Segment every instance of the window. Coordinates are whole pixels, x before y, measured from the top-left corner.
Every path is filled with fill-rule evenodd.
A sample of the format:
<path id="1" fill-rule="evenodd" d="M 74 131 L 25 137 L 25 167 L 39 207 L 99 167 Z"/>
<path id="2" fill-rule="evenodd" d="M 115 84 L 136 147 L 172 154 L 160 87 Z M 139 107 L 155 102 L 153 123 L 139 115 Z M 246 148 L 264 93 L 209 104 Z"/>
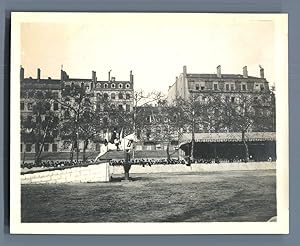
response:
<path id="1" fill-rule="evenodd" d="M 264 85 L 260 85 L 260 90 L 263 91 L 264 89 Z"/>
<path id="2" fill-rule="evenodd" d="M 106 93 L 104 93 L 104 99 L 107 100 L 108 98 L 108 94 Z"/>
<path id="3" fill-rule="evenodd" d="M 151 145 L 147 145 L 146 149 L 148 150 L 152 150 L 152 146 Z"/>
<path id="4" fill-rule="evenodd" d="M 108 84 L 106 82 L 104 85 L 104 88 L 108 88 Z"/>
<path id="5" fill-rule="evenodd" d="M 137 130 L 137 138 L 140 139 L 141 135 L 141 130 Z"/>
<path id="6" fill-rule="evenodd" d="M 114 100 L 115 98 L 115 93 L 112 93 L 111 95 L 111 99 Z"/>
<path id="7" fill-rule="evenodd" d="M 126 99 L 130 99 L 130 94 L 128 92 L 126 95 Z"/>
<path id="8" fill-rule="evenodd" d="M 99 83 L 97 83 L 96 86 L 96 88 L 101 88 L 101 84 Z"/>
<path id="9" fill-rule="evenodd" d="M 123 88 L 123 86 L 124 85 L 120 84 L 118 85 L 119 89 Z"/>
<path id="10" fill-rule="evenodd" d="M 126 111 L 129 112 L 130 110 L 130 105 L 126 104 Z"/>
<path id="11" fill-rule="evenodd" d="M 111 85 L 111 88 L 115 88 L 115 84 L 113 82 Z"/>
<path id="12" fill-rule="evenodd" d="M 231 102 L 233 103 L 235 101 L 235 97 L 231 97 Z"/>
<path id="13" fill-rule="evenodd" d="M 242 90 L 245 91 L 246 91 L 246 84 L 243 84 L 242 86 Z"/>
<path id="14" fill-rule="evenodd" d="M 24 102 L 21 102 L 20 105 L 21 110 L 24 110 Z"/>
<path id="15" fill-rule="evenodd" d="M 28 110 L 32 110 L 33 103 L 32 105 L 32 103 L 28 103 L 27 106 Z"/>
<path id="16" fill-rule="evenodd" d="M 49 150 L 49 144 L 44 144 L 44 152 L 48 152 Z"/>
<path id="17" fill-rule="evenodd" d="M 234 91 L 234 84 L 231 84 L 230 87 L 231 91 Z"/>
<path id="18" fill-rule="evenodd" d="M 52 144 L 52 152 L 57 152 L 57 144 Z"/>
<path id="19" fill-rule="evenodd" d="M 101 95 L 102 94 L 98 93 L 96 94 L 99 99 L 101 96 Z"/>
<path id="20" fill-rule="evenodd" d="M 118 106 L 119 110 L 123 110 L 123 105 L 121 104 Z"/>
<path id="21" fill-rule="evenodd" d="M 53 107 L 56 112 L 59 108 L 58 105 L 59 104 L 55 102 L 53 106 Z"/>
<path id="22" fill-rule="evenodd" d="M 199 90 L 199 84 L 196 84 L 195 88 L 197 89 L 195 90 Z"/>
<path id="23" fill-rule="evenodd" d="M 226 84 L 225 87 L 226 87 L 226 91 L 229 91 L 229 84 Z"/>
<path id="24" fill-rule="evenodd" d="M 26 144 L 26 152 L 31 152 L 32 145 L 30 144 Z"/>
<path id="25" fill-rule="evenodd" d="M 127 89 L 130 88 L 130 84 L 126 84 L 126 87 Z"/>
<path id="26" fill-rule="evenodd" d="M 123 94 L 121 93 L 119 93 L 118 97 L 120 98 L 118 99 L 123 99 Z"/>
<path id="27" fill-rule="evenodd" d="M 20 149 L 22 153 L 23 151 L 23 144 L 20 144 Z"/>
<path id="28" fill-rule="evenodd" d="M 136 148 L 136 150 L 142 150 L 142 146 L 141 145 L 137 145 Z"/>
<path id="29" fill-rule="evenodd" d="M 214 84 L 214 90 L 218 90 L 218 84 Z"/>
<path id="30" fill-rule="evenodd" d="M 206 88 L 203 86 L 201 86 L 201 90 L 204 90 Z"/>

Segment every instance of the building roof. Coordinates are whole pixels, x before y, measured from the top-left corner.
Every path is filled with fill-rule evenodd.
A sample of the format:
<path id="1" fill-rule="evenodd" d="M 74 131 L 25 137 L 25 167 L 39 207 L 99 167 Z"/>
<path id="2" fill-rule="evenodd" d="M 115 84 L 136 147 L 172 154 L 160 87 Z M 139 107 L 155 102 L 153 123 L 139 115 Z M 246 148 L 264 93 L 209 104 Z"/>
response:
<path id="1" fill-rule="evenodd" d="M 195 141 L 198 142 L 241 142 L 242 140 L 242 133 L 238 132 L 232 132 L 228 133 L 195 133 Z M 274 132 L 247 132 L 246 134 L 245 132 L 245 137 L 246 141 L 252 141 L 250 142 L 261 141 L 275 141 L 276 139 L 276 133 Z M 192 133 L 186 133 L 182 135 L 181 140 L 181 145 L 191 142 L 192 137 Z"/>
<path id="2" fill-rule="evenodd" d="M 221 78 L 218 77 L 217 74 L 200 74 L 188 73 L 187 76 L 187 78 L 197 78 L 212 79 L 250 79 L 256 79 L 265 80 L 265 78 L 256 77 L 252 76 L 248 76 L 247 78 L 244 78 L 243 75 L 239 74 L 223 74 L 222 73 Z"/>
<path id="3" fill-rule="evenodd" d="M 116 81 L 118 80 L 113 81 L 109 81 L 105 80 L 107 81 L 96 81 L 96 83 L 132 83 L 129 81 Z"/>
<path id="4" fill-rule="evenodd" d="M 93 79 L 81 78 L 69 78 L 64 82 L 77 81 L 87 81 L 91 82 L 92 80 Z"/>
<path id="5" fill-rule="evenodd" d="M 27 83 L 38 84 L 57 84 L 61 83 L 61 80 L 59 79 L 49 79 L 51 78 L 45 79 L 39 79 L 27 78 L 23 78 L 25 79 L 21 82 Z"/>

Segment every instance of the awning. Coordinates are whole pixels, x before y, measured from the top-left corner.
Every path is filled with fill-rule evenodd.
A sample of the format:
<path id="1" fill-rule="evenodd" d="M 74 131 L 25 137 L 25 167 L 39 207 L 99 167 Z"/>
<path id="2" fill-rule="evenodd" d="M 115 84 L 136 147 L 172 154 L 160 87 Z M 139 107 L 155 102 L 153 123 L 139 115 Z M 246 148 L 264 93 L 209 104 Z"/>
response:
<path id="1" fill-rule="evenodd" d="M 242 140 L 242 133 L 240 132 L 232 132 L 230 133 L 195 133 L 195 142 L 241 142 Z M 271 141 L 276 141 L 276 132 L 248 132 L 246 133 L 245 134 L 245 140 L 248 142 Z M 192 140 L 192 134 L 190 133 L 184 133 L 181 138 L 180 145 L 180 146 L 191 142 Z"/>

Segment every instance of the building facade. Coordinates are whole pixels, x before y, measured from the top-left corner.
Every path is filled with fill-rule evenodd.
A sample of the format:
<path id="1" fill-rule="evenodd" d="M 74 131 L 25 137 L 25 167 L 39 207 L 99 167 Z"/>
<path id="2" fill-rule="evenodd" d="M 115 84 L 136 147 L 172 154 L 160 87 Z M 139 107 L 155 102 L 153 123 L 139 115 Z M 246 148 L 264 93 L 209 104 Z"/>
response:
<path id="1" fill-rule="evenodd" d="M 41 69 L 37 69 L 37 78 L 25 78 L 24 68 L 20 67 L 20 79 L 21 91 L 20 100 L 21 122 L 21 151 L 24 157 L 27 153 L 35 153 L 39 151 L 35 143 L 34 133 L 31 138 L 27 137 L 36 130 L 32 125 L 36 127 L 36 122 L 40 122 L 41 125 L 45 123 L 45 117 L 50 113 L 59 119 L 62 119 L 67 107 L 62 102 L 63 92 L 72 86 L 76 86 L 84 89 L 85 93 L 91 101 L 94 110 L 101 106 L 102 99 L 109 100 L 109 107 L 121 110 L 125 112 L 129 112 L 133 110 L 134 88 L 134 76 L 130 70 L 129 80 L 116 80 L 116 78 L 110 76 L 111 71 L 109 71 L 107 80 L 98 80 L 95 71 L 92 71 L 92 78 L 72 78 L 61 68 L 61 77 L 58 79 L 46 78 L 48 79 L 41 78 Z M 56 132 L 51 139 L 47 138 L 43 146 L 42 152 L 59 152 L 70 151 L 69 147 L 66 147 L 60 133 L 60 129 L 57 127 Z M 86 151 L 100 151 L 100 146 L 99 142 L 90 142 Z M 37 111 L 37 105 L 45 100 L 50 105 L 46 112 Z M 84 143 L 79 140 L 79 149 L 82 151 Z M 31 122 L 31 126 L 26 126 L 26 122 Z M 99 134 L 104 137 L 105 132 L 103 131 Z M 41 131 L 40 135 L 44 134 Z"/>
<path id="2" fill-rule="evenodd" d="M 249 76 L 247 66 L 243 67 L 241 74 L 222 74 L 220 65 L 218 65 L 215 74 L 208 74 L 188 73 L 185 65 L 182 73 L 176 78 L 175 83 L 169 87 L 167 100 L 170 105 L 174 105 L 179 99 L 203 106 L 199 121 L 189 125 L 184 130 L 184 138 L 181 139 L 181 148 L 184 152 L 184 156 L 191 155 L 191 143 L 194 142 L 194 154 L 196 158 L 206 158 L 243 159 L 244 145 L 246 144 L 252 158 L 261 159 L 265 159 L 267 155 L 273 159 L 276 158 L 275 115 L 275 95 L 270 88 L 269 84 L 264 75 L 264 69 L 259 65 L 260 77 Z M 255 136 L 264 136 L 257 141 Z M 233 117 L 229 123 L 229 115 Z M 267 135 L 272 137 L 263 139 Z M 238 139 L 231 136 L 240 136 Z M 205 104 L 209 106 L 205 110 Z"/>
<path id="3" fill-rule="evenodd" d="M 242 74 L 222 74 L 221 69 L 221 65 L 218 65 L 217 69 L 215 74 L 206 74 L 188 73 L 186 65 L 183 67 L 183 71 L 176 79 L 174 84 L 169 87 L 167 100 L 171 105 L 176 98 L 180 97 L 185 100 L 190 99 L 192 94 L 199 96 L 199 100 L 205 101 L 206 97 L 205 96 L 210 93 L 220 93 L 225 96 L 233 97 L 236 95 L 243 93 L 243 94 L 256 95 L 258 96 L 264 93 L 270 93 L 269 83 L 266 79 L 264 75 L 264 70 L 260 65 L 260 77 L 248 76 L 247 66 L 243 66 Z"/>

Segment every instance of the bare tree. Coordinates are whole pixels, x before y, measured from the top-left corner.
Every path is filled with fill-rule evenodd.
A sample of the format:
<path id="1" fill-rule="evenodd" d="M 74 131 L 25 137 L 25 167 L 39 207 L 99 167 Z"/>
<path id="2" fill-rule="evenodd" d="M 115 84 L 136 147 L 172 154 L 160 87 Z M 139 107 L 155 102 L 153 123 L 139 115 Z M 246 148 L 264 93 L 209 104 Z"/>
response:
<path id="1" fill-rule="evenodd" d="M 38 91 L 29 91 L 31 98 L 34 98 L 34 102 L 31 103 L 32 113 L 25 117 L 21 117 L 21 137 L 24 142 L 34 143 L 35 149 L 35 163 L 38 164 L 41 162 L 41 154 L 46 142 L 53 142 L 58 135 L 59 118 L 57 114 L 53 109 L 52 104 L 52 100 L 48 93 L 44 91 L 36 90 Z"/>
<path id="2" fill-rule="evenodd" d="M 208 124 L 208 110 L 209 108 L 207 102 L 207 97 L 202 95 L 198 94 L 192 92 L 188 100 L 184 100 L 184 99 L 179 97 L 175 99 L 174 105 L 176 109 L 178 116 L 179 124 L 181 128 L 184 127 L 191 133 L 191 142 L 190 157 L 190 161 L 194 162 L 195 139 L 195 133 L 203 131 L 203 127 Z"/>
<path id="3" fill-rule="evenodd" d="M 246 137 L 245 136 L 248 131 L 258 130 L 259 131 L 270 131 L 273 127 L 272 121 L 274 121 L 275 103 L 275 98 L 273 94 L 267 93 L 254 94 L 244 93 L 239 93 L 234 95 L 228 96 L 223 96 L 215 97 L 213 101 L 219 105 L 219 109 L 221 113 L 221 117 L 216 118 L 216 121 L 225 126 L 228 132 L 240 132 L 245 151 L 245 156 L 244 158 L 247 163 L 249 160 L 249 149 Z"/>
<path id="4" fill-rule="evenodd" d="M 92 98 L 93 94 L 86 92 L 85 86 L 81 86 L 74 84 L 70 86 L 65 86 L 62 90 L 62 94 L 61 98 L 54 98 L 55 102 L 61 105 L 61 114 L 60 118 L 61 130 L 61 135 L 65 142 L 71 143 L 70 157 L 70 161 L 73 161 L 73 154 L 76 149 L 76 160 L 78 163 L 79 157 L 79 142 L 81 139 L 84 143 L 84 154 L 87 147 L 89 139 L 92 137 L 95 132 L 91 129 L 92 125 L 92 121 L 94 114 Z M 85 154 L 84 156 L 84 162 L 85 160 Z"/>

